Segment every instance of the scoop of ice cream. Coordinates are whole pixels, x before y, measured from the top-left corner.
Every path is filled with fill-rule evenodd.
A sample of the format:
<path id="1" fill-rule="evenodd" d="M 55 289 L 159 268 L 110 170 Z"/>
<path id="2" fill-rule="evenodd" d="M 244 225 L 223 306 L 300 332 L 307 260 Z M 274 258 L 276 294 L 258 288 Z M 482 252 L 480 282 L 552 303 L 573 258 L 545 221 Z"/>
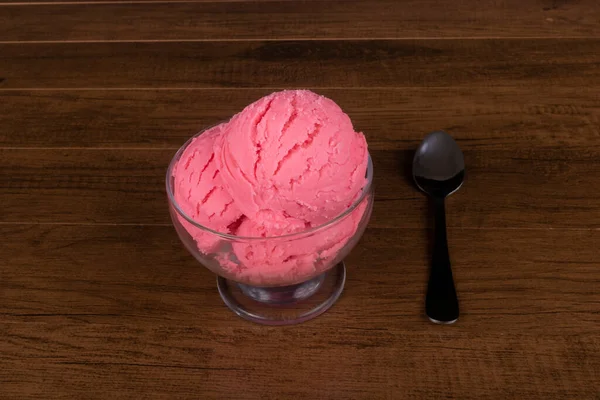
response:
<path id="1" fill-rule="evenodd" d="M 221 124 L 206 131 L 192 140 L 181 156 L 173 172 L 174 180 L 174 198 L 182 211 L 196 222 L 206 227 L 222 233 L 233 233 L 232 228 L 242 216 L 241 212 L 229 192 L 225 189 L 215 157 L 214 148 L 215 141 L 219 138 L 225 125 Z M 219 240 L 218 236 L 201 229 L 195 226 L 180 216 L 179 220 L 197 243 L 200 250 L 207 252 L 212 250 Z"/>
<path id="2" fill-rule="evenodd" d="M 300 232 L 306 229 L 304 221 L 295 218 L 285 217 L 271 211 L 259 211 L 253 219 L 246 219 L 240 226 L 237 233 L 240 236 L 256 238 L 269 238 L 264 240 L 259 239 L 243 240 L 233 243 L 233 249 L 236 256 L 239 261 L 238 276 L 251 280 L 255 283 L 264 283 L 286 277 L 297 275 L 299 267 L 312 266 L 317 257 L 317 253 L 314 248 L 310 249 L 298 249 L 298 245 L 305 246 L 309 243 L 281 238 L 272 238 L 272 236 L 281 236 Z"/>
<path id="3" fill-rule="evenodd" d="M 363 201 L 357 207 L 344 217 L 328 226 L 320 228 L 315 231 L 302 234 L 307 228 L 304 221 L 290 217 L 283 217 L 279 214 L 271 211 L 259 211 L 255 218 L 246 220 L 239 226 L 238 235 L 256 238 L 265 237 L 268 239 L 241 240 L 233 243 L 233 249 L 238 262 L 232 270 L 239 279 L 254 285 L 265 285 L 276 284 L 280 282 L 298 282 L 308 279 L 321 272 L 332 263 L 340 251 L 354 235 L 364 214 L 368 203 Z M 297 234 L 290 237 L 267 238 L 274 235 L 279 236 Z"/>
<path id="4" fill-rule="evenodd" d="M 363 134 L 355 132 L 348 116 L 331 100 L 307 90 L 275 92 L 251 104 L 238 114 L 224 127 L 223 134 L 216 143 L 216 161 L 226 188 L 242 212 L 251 220 L 262 211 L 274 211 L 282 216 L 299 219 L 311 226 L 319 225 L 340 214 L 351 205 L 365 184 L 365 173 L 367 166 L 367 145 Z"/>

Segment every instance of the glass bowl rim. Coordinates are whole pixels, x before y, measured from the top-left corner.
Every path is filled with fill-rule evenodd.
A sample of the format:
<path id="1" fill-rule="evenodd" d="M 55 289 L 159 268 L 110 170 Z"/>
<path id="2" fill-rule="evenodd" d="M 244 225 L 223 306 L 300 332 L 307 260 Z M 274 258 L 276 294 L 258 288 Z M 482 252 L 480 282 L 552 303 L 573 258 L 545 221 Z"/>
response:
<path id="1" fill-rule="evenodd" d="M 185 142 L 177 151 L 171 160 L 167 169 L 165 182 L 168 199 L 175 209 L 176 212 L 195 227 L 224 239 L 239 241 L 246 241 L 284 239 L 300 238 L 322 230 L 333 225 L 347 216 L 355 210 L 363 201 L 371 191 L 373 176 L 373 163 L 369 152 L 367 150 L 368 158 L 367 171 L 366 175 L 367 181 L 359 198 L 354 201 L 351 206 L 335 217 L 315 227 L 289 234 L 263 237 L 239 236 L 225 233 L 214 230 L 197 222 L 183 211 L 175 199 L 170 180 L 172 179 L 173 170 L 186 148 L 192 143 L 192 141 L 207 131 L 223 123 L 219 123 L 201 130 Z"/>

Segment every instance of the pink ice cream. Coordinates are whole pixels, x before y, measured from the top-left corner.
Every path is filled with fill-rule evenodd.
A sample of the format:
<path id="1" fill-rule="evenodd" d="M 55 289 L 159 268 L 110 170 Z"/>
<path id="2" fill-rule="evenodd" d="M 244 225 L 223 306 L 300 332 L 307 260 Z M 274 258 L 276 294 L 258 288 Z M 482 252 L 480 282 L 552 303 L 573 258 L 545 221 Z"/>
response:
<path id="1" fill-rule="evenodd" d="M 335 260 L 338 252 L 354 235 L 367 208 L 364 202 L 344 218 L 328 227 L 302 233 L 326 223 L 346 211 L 360 195 L 366 184 L 365 176 L 368 160 L 367 145 L 363 134 L 355 132 L 348 116 L 331 100 L 306 90 L 275 92 L 248 106 L 228 122 L 211 129 L 199 136 L 185 149 L 174 171 L 176 201 L 184 212 L 197 223 L 219 232 L 258 239 L 233 241 L 229 254 L 213 254 L 231 277 L 256 285 L 285 283 L 307 279 Z M 217 252 L 220 237 L 201 229 L 180 218 L 183 226 L 192 236 L 203 253 Z M 293 240 L 279 236 L 296 234 Z"/>
<path id="2" fill-rule="evenodd" d="M 366 183 L 365 176 L 368 158 L 366 141 L 363 135 L 355 132 L 348 116 L 331 100 L 307 90 L 297 90 L 273 93 L 248 106 L 228 123 L 217 145 L 216 155 L 223 181 L 245 215 L 252 219 L 260 210 L 270 210 L 305 221 L 309 226 L 321 224 L 340 214 L 351 205 Z"/>
<path id="3" fill-rule="evenodd" d="M 363 202 L 354 210 L 344 218 L 330 227 L 326 227 L 304 235 L 296 236 L 292 239 L 278 238 L 264 240 L 239 242 L 233 244 L 235 254 L 240 261 L 240 265 L 232 269 L 238 277 L 247 281 L 265 285 L 275 284 L 280 281 L 297 282 L 308 279 L 333 262 L 340 250 L 346 245 L 353 236 L 358 228 L 360 220 L 364 216 L 367 204 Z M 292 218 L 284 218 L 270 212 L 259 211 L 259 218 L 253 219 L 246 219 L 239 227 L 238 234 L 246 236 L 261 237 L 268 235 L 282 235 L 301 232 L 305 230 L 303 221 Z"/>
<path id="4" fill-rule="evenodd" d="M 225 125 L 221 124 L 206 131 L 201 135 L 193 139 L 183 153 L 174 170 L 174 196 L 177 203 L 184 213 L 198 223 L 216 231 L 224 233 L 234 233 L 232 230 L 243 215 L 231 196 L 225 188 L 215 161 L 214 146 L 215 140 L 219 137 Z M 211 252 L 219 241 L 219 237 L 194 226 L 180 215 L 179 220 L 197 243 L 202 252 Z"/>

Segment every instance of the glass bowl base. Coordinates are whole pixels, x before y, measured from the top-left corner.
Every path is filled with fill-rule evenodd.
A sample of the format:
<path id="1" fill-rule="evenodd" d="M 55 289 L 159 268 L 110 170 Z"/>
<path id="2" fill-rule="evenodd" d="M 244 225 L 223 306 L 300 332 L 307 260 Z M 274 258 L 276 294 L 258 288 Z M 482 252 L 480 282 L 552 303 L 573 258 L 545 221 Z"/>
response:
<path id="1" fill-rule="evenodd" d="M 225 304 L 239 316 L 253 322 L 266 325 L 289 325 L 301 323 L 314 318 L 325 312 L 337 301 L 343 290 L 346 277 L 345 263 L 341 262 L 321 275 L 307 281 L 295 285 L 280 287 L 256 287 L 230 281 L 218 276 L 217 283 L 219 293 Z"/>

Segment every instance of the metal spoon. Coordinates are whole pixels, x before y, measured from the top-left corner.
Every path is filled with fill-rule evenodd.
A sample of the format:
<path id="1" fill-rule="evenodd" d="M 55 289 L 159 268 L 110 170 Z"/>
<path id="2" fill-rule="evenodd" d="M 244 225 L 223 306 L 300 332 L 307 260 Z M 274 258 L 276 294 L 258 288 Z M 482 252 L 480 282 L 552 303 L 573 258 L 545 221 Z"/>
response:
<path id="1" fill-rule="evenodd" d="M 428 135 L 419 146 L 413 160 L 413 177 L 418 187 L 430 196 L 433 201 L 435 213 L 435 234 L 431 268 L 426 299 L 426 314 L 432 322 L 442 324 L 452 324 L 458 319 L 459 315 L 458 301 L 453 279 L 447 241 L 445 214 L 445 198 L 460 188 L 464 179 L 464 159 L 463 154 L 458 145 L 451 136 L 439 130 Z"/>

